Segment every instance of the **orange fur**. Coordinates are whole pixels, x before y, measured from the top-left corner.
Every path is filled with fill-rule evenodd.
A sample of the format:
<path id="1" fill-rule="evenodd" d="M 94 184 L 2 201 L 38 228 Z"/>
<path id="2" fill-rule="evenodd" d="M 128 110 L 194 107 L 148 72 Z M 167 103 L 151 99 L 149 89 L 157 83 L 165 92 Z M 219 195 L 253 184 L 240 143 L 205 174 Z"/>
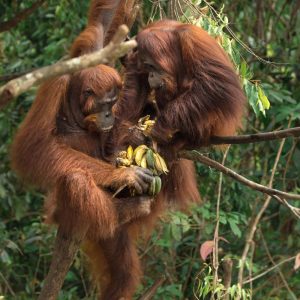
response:
<path id="1" fill-rule="evenodd" d="M 132 294 L 138 281 L 139 265 L 132 238 L 125 228 L 119 225 L 131 222 L 149 214 L 151 209 L 151 199 L 143 197 L 138 197 L 127 199 L 112 199 L 112 192 L 125 184 L 130 184 L 136 181 L 136 175 L 133 168 L 119 169 L 110 163 L 110 157 L 114 149 L 111 136 L 113 133 L 91 132 L 85 128 L 85 114 L 92 109 L 96 102 L 113 89 L 120 89 L 121 81 L 117 71 L 107 66 L 100 65 L 82 71 L 52 79 L 42 85 L 30 110 L 15 137 L 11 150 L 12 166 L 23 179 L 48 193 L 45 205 L 47 223 L 57 223 L 66 234 L 70 235 L 84 225 L 88 225 L 87 239 L 102 249 L 109 267 L 107 271 L 108 278 L 114 278 L 115 269 L 121 264 L 120 259 L 124 265 L 118 278 L 120 285 L 114 280 L 109 283 L 103 299 L 113 299 L 111 284 L 116 294 L 120 296 Z M 71 55 L 73 57 L 100 49 L 119 1 L 93 0 L 90 9 L 88 25 L 75 41 L 72 46 Z M 84 93 L 86 89 L 92 90 L 93 94 L 86 99 Z M 130 268 L 129 274 L 125 272 Z M 121 250 L 123 246 L 127 249 Z"/>
<path id="2" fill-rule="evenodd" d="M 239 78 L 227 55 L 217 42 L 199 27 L 170 20 L 164 20 L 152 23 L 137 35 L 138 49 L 127 56 L 126 64 L 125 81 L 121 99 L 115 107 L 115 113 L 119 122 L 129 122 L 136 123 L 140 117 L 151 114 L 152 118 L 156 117 L 156 122 L 151 132 L 151 136 L 158 143 L 158 147 L 171 166 L 170 173 L 164 181 L 164 186 L 162 192 L 169 201 L 177 202 L 181 207 L 190 201 L 197 201 L 199 197 L 194 168 L 191 163 L 182 160 L 173 162 L 176 158 L 176 153 L 182 149 L 193 148 L 209 145 L 211 135 L 233 135 L 241 125 L 241 121 L 246 101 Z M 147 58 L 152 61 L 162 75 L 164 86 L 155 90 L 156 107 L 148 103 L 152 93 L 148 81 L 149 72 L 142 63 Z M 179 191 L 175 196 L 174 190 Z"/>

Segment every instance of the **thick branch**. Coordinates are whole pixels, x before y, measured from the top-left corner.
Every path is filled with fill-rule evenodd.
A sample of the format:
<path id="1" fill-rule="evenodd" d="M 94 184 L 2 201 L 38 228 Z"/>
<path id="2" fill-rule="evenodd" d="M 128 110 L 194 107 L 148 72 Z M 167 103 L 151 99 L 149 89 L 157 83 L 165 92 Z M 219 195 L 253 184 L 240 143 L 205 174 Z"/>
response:
<path id="1" fill-rule="evenodd" d="M 0 81 L 6 82 L 19 77 L 28 73 L 32 72 L 35 69 L 30 69 L 32 70 L 28 70 L 16 73 L 6 74 L 0 76 Z"/>
<path id="2" fill-rule="evenodd" d="M 132 40 L 127 42 L 122 42 L 128 33 L 128 29 L 125 25 L 121 25 L 112 40 L 106 47 L 99 51 L 86 55 L 57 63 L 53 65 L 44 67 L 16 79 L 12 80 L 0 88 L 0 109 L 10 102 L 9 101 L 26 91 L 34 85 L 37 85 L 52 77 L 59 76 L 67 73 L 71 73 L 100 64 L 105 64 L 125 55 L 127 52 L 136 47 L 136 41 Z"/>
<path id="3" fill-rule="evenodd" d="M 74 259 L 76 254 L 80 247 L 81 243 L 85 237 L 88 228 L 78 228 L 72 233 L 64 234 L 59 226 L 57 233 L 51 264 L 49 272 L 44 282 L 44 284 L 40 294 L 37 300 L 53 300 L 57 299 L 60 290 L 62 286 L 66 275 Z"/>
<path id="4" fill-rule="evenodd" d="M 234 171 L 211 159 L 207 157 L 195 150 L 191 151 L 184 151 L 180 152 L 180 157 L 195 161 L 200 162 L 221 172 L 231 177 L 249 187 L 253 189 L 272 196 L 277 196 L 281 198 L 288 199 L 295 199 L 300 200 L 300 195 L 287 193 L 276 189 L 269 188 L 263 185 L 254 182 L 240 175 Z"/>
<path id="5" fill-rule="evenodd" d="M 285 138 L 288 137 L 299 137 L 300 135 L 300 127 L 296 127 L 294 128 L 293 128 L 277 131 L 268 132 L 255 134 L 244 135 L 234 136 L 225 136 L 227 137 L 216 136 L 212 137 L 210 141 L 212 145 L 229 144 L 242 144 L 259 142 L 263 141 L 267 141 Z"/>
<path id="6" fill-rule="evenodd" d="M 30 15 L 46 1 L 44 0 L 40 0 L 36 2 L 29 8 L 23 10 L 17 14 L 15 16 L 13 19 L 0 23 L 0 33 L 3 32 L 7 31 L 16 26 L 23 20 L 27 18 Z"/>

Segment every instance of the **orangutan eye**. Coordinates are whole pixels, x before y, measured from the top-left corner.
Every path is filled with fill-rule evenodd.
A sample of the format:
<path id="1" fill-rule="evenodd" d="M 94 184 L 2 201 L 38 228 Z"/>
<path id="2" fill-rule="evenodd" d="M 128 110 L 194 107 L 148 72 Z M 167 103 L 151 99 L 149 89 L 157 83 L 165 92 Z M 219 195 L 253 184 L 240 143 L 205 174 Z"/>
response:
<path id="1" fill-rule="evenodd" d="M 95 94 L 94 93 L 91 89 L 88 89 L 84 91 L 83 94 L 84 98 L 86 99 L 91 96 Z"/>
<path id="2" fill-rule="evenodd" d="M 144 65 L 146 69 L 146 70 L 151 71 L 155 71 L 156 70 L 155 66 L 149 63 L 144 63 Z"/>

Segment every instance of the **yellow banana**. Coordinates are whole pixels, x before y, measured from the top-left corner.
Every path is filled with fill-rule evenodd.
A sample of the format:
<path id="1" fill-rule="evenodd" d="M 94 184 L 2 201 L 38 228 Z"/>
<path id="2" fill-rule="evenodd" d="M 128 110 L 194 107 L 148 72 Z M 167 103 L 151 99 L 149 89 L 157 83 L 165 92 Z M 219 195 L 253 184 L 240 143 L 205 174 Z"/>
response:
<path id="1" fill-rule="evenodd" d="M 145 125 L 143 124 L 139 126 L 140 130 L 145 131 L 148 129 L 148 125 Z"/>
<path id="2" fill-rule="evenodd" d="M 157 153 L 156 154 L 159 160 L 162 167 L 163 172 L 166 174 L 169 172 L 168 168 L 164 159 Z"/>
<path id="3" fill-rule="evenodd" d="M 142 124 L 149 126 L 153 126 L 155 123 L 155 121 L 153 120 L 147 120 Z"/>
<path id="4" fill-rule="evenodd" d="M 131 145 L 129 145 L 127 149 L 127 154 L 126 152 L 127 157 L 131 162 L 133 158 L 133 149 Z"/>
<path id="5" fill-rule="evenodd" d="M 121 151 L 118 153 L 118 157 L 121 158 L 126 159 L 127 157 L 127 152 L 125 151 Z"/>
<path id="6" fill-rule="evenodd" d="M 143 168 L 147 168 L 147 162 L 146 155 L 143 155 L 141 162 L 141 165 L 139 165 Z"/>
<path id="7" fill-rule="evenodd" d="M 154 153 L 153 156 L 154 156 L 154 160 L 155 168 L 158 174 L 162 174 L 164 172 L 163 169 L 160 159 L 161 158 L 159 158 L 157 153 Z"/>
<path id="8" fill-rule="evenodd" d="M 138 125 L 142 125 L 144 122 L 149 120 L 150 119 L 150 115 L 147 115 L 143 117 L 138 120 Z"/>
<path id="9" fill-rule="evenodd" d="M 143 144 L 144 145 L 140 145 L 134 149 L 133 154 L 133 158 L 135 158 L 137 151 L 141 150 L 139 149 L 144 149 L 144 148 L 148 149 L 148 147 L 147 146 Z"/>
<path id="10" fill-rule="evenodd" d="M 129 167 L 131 165 L 131 161 L 126 158 L 122 158 L 118 157 L 116 160 L 117 167 L 118 166 L 125 166 Z"/>
<path id="11" fill-rule="evenodd" d="M 146 152 L 148 148 L 146 145 L 140 145 L 140 146 L 136 148 L 134 152 L 135 152 L 134 159 L 137 165 L 140 166 L 141 166 L 141 162 L 142 158 Z"/>

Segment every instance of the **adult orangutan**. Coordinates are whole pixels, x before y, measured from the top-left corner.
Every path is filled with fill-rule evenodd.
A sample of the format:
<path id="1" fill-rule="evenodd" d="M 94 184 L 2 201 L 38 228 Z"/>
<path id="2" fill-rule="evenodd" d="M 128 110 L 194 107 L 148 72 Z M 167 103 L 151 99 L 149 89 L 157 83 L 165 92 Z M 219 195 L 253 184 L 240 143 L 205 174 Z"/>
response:
<path id="1" fill-rule="evenodd" d="M 240 125 L 245 99 L 239 80 L 230 61 L 220 46 L 206 32 L 195 26 L 183 24 L 173 21 L 161 21 L 150 25 L 137 35 L 138 48 L 126 59 L 125 85 L 122 91 L 121 100 L 117 101 L 113 109 L 117 120 L 116 128 L 120 128 L 123 122 L 128 122 L 134 125 L 142 117 L 148 114 L 156 118 L 156 122 L 150 134 L 153 140 L 158 142 L 159 151 L 169 158 L 170 173 L 163 178 L 163 188 L 151 205 L 151 213 L 147 216 L 121 226 L 115 235 L 111 239 L 102 240 L 92 248 L 95 265 L 107 266 L 104 273 L 107 283 L 103 280 L 104 288 L 102 296 L 104 300 L 131 299 L 139 280 L 140 268 L 134 245 L 134 233 L 144 225 L 151 230 L 151 222 L 155 223 L 158 214 L 169 201 L 176 202 L 181 206 L 199 200 L 199 196 L 193 163 L 187 160 L 176 160 L 175 152 L 185 148 L 209 145 L 209 138 L 214 135 L 232 135 Z M 136 141 L 132 139 L 122 131 L 116 134 L 115 147 L 123 147 L 129 144 L 136 145 Z"/>
<path id="2" fill-rule="evenodd" d="M 148 114 L 156 118 L 156 122 L 150 134 L 157 143 L 161 151 L 173 161 L 169 175 L 165 180 L 163 192 L 167 198 L 177 199 L 180 204 L 184 199 L 188 200 L 197 198 L 192 162 L 179 160 L 174 160 L 175 154 L 178 150 L 205 146 L 209 145 L 210 137 L 232 135 L 240 127 L 245 103 L 245 97 L 241 87 L 240 80 L 233 66 L 225 52 L 216 41 L 207 32 L 196 26 L 169 20 L 163 20 L 151 24 L 139 33 L 136 39 L 138 43 L 137 49 L 127 57 L 125 79 L 122 98 L 115 106 L 114 110 L 117 120 L 125 120 L 136 123 L 139 118 Z M 175 194 L 173 188 L 177 187 Z"/>
<path id="3" fill-rule="evenodd" d="M 110 138 L 114 120 L 111 109 L 118 97 L 121 86 L 121 81 L 117 72 L 109 66 L 100 65 L 69 75 L 65 75 L 50 80 L 40 87 L 36 99 L 18 132 L 12 146 L 12 166 L 22 178 L 48 193 L 47 204 L 47 218 L 59 224 L 65 235 L 70 235 L 81 227 L 88 226 L 87 239 L 93 243 L 100 245 L 118 235 L 121 230 L 120 225 L 149 213 L 150 197 L 139 196 L 128 199 L 113 199 L 110 190 L 115 190 L 124 185 L 134 188 L 138 194 L 145 194 L 153 178 L 152 173 L 148 170 L 137 167 L 127 168 L 116 168 L 109 160 L 114 148 Z M 100 49 L 109 29 L 113 15 L 118 7 L 119 1 L 103 0 L 93 0 L 90 8 L 88 24 L 86 28 L 72 44 L 71 58 Z M 131 269 L 132 262 L 138 259 L 134 248 L 132 251 L 131 241 L 129 247 L 123 239 L 125 247 L 122 251 L 127 257 L 123 264 L 137 273 L 134 265 Z M 117 284 L 124 295 L 128 295 L 133 292 L 136 284 L 127 286 L 128 292 L 124 291 L 128 280 Z M 118 260 L 117 254 L 112 251 L 110 261 Z M 117 282 L 113 282 L 107 286 L 108 291 Z M 93 126 L 92 119 L 96 119 L 97 127 Z M 115 299 L 106 297 L 103 290 L 103 299 Z"/>

